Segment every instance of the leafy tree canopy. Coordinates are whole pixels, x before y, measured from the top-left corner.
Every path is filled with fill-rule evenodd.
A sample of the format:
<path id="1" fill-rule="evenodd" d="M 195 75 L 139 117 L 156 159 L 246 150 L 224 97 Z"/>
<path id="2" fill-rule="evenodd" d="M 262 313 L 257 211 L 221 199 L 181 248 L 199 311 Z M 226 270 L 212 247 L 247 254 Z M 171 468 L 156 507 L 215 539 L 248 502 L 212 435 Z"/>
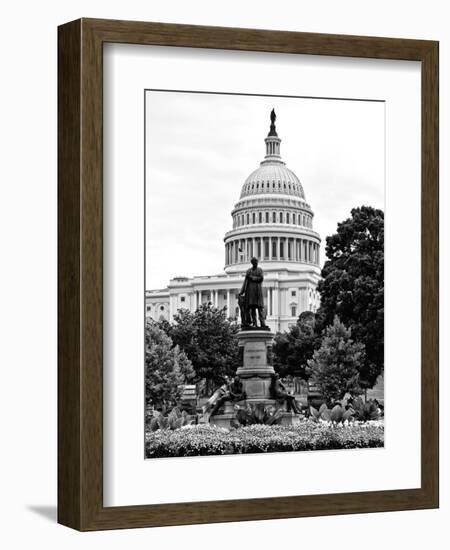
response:
<path id="1" fill-rule="evenodd" d="M 152 321 L 147 321 L 145 329 L 145 380 L 146 404 L 155 406 L 157 408 L 165 408 L 175 404 L 180 395 L 180 385 L 190 382 L 196 376 L 192 364 L 183 351 L 173 343 L 172 339 Z"/>
<path id="2" fill-rule="evenodd" d="M 288 331 L 277 333 L 274 340 L 273 349 L 274 367 L 277 372 L 283 377 L 290 375 L 306 379 L 308 378 L 306 371 L 308 360 L 312 358 L 315 349 L 320 345 L 320 341 L 316 331 L 316 324 L 315 313 L 308 311 L 301 313 L 296 323 Z"/>
<path id="3" fill-rule="evenodd" d="M 347 392 L 353 395 L 361 393 L 360 378 L 360 367 L 365 358 L 364 344 L 354 342 L 351 338 L 351 332 L 336 316 L 332 325 L 325 330 L 320 348 L 314 352 L 312 359 L 308 361 L 307 371 L 313 384 L 317 385 L 328 404 L 332 404 L 337 400 L 342 399 Z"/>
<path id="4" fill-rule="evenodd" d="M 319 327 L 324 328 L 332 323 L 335 315 L 350 329 L 354 340 L 364 344 L 366 353 L 364 361 L 360 368 L 360 381 L 363 387 L 372 387 L 384 367 L 384 215 L 383 211 L 367 206 L 352 209 L 350 218 L 338 224 L 337 233 L 326 238 L 326 252 L 327 260 L 322 271 L 323 278 L 318 287 L 321 297 L 321 305 L 317 314 Z"/>
<path id="5" fill-rule="evenodd" d="M 192 363 L 196 373 L 195 381 L 206 380 L 206 393 L 210 392 L 213 388 L 223 383 L 225 375 L 233 375 L 239 365 L 237 334 L 239 327 L 236 323 L 230 322 L 227 318 L 226 308 L 220 309 L 215 308 L 208 304 L 203 304 L 194 312 L 187 310 L 179 310 L 175 316 L 173 324 L 163 321 L 159 323 L 161 327 L 184 352 Z"/>

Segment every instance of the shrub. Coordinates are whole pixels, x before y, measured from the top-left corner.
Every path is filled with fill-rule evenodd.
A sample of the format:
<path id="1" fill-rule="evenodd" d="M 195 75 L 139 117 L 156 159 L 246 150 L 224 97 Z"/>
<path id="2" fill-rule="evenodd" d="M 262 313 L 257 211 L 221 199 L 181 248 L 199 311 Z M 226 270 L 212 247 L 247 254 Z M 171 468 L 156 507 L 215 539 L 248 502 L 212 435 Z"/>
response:
<path id="1" fill-rule="evenodd" d="M 249 404 L 245 407 L 236 406 L 236 416 L 232 420 L 232 426 L 236 428 L 243 426 L 247 426 L 257 424 L 273 425 L 280 424 L 282 420 L 282 413 L 280 407 L 276 408 L 272 406 L 265 406 L 262 402 L 255 405 Z"/>
<path id="2" fill-rule="evenodd" d="M 353 402 L 354 415 L 357 420 L 364 421 L 377 420 L 381 417 L 381 412 L 377 404 L 374 400 L 369 400 L 365 402 L 359 397 Z"/>
<path id="3" fill-rule="evenodd" d="M 252 425 L 229 430 L 207 425 L 188 426 L 174 431 L 166 430 L 160 430 L 146 433 L 146 458 L 258 453 L 288 451 L 301 451 L 382 447 L 384 443 L 384 427 L 382 423 L 354 423 L 347 425 L 334 425 L 330 423 L 317 423 L 310 421 L 303 421 L 297 426 L 282 426 Z"/>
<path id="4" fill-rule="evenodd" d="M 168 415 L 166 416 L 159 412 L 157 413 L 148 420 L 148 424 L 147 429 L 153 432 L 160 430 L 174 430 L 178 429 L 182 427 L 193 423 L 190 419 L 188 414 L 184 411 L 181 412 L 178 407 L 174 407 Z"/>
<path id="5" fill-rule="evenodd" d="M 321 420 L 327 422 L 339 423 L 350 422 L 354 421 L 355 411 L 351 408 L 346 410 L 337 402 L 331 410 L 325 405 L 327 404 L 322 404 L 318 410 L 312 406 L 309 407 L 309 414 L 312 421 L 317 422 Z"/>

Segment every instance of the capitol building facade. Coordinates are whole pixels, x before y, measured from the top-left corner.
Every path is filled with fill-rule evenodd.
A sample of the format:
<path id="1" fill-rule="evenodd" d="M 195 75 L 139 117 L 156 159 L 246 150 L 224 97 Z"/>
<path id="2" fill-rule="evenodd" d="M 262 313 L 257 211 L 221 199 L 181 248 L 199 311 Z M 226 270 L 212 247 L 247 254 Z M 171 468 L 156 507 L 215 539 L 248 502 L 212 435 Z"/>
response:
<path id="1" fill-rule="evenodd" d="M 178 309 L 196 310 L 201 304 L 209 303 L 218 308 L 227 308 L 229 318 L 237 318 L 239 313 L 238 298 L 246 270 L 250 267 L 250 259 L 255 256 L 264 272 L 263 292 L 267 317 L 266 322 L 274 332 L 288 329 L 303 311 L 316 311 L 320 302 L 317 286 L 320 279 L 319 254 L 320 238 L 313 228 L 313 212 L 306 200 L 303 187 L 299 179 L 282 160 L 280 152 L 281 139 L 277 135 L 274 110 L 272 111 L 270 131 L 265 139 L 266 155 L 258 168 L 251 173 L 243 184 L 240 196 L 232 211 L 232 228 L 224 236 L 225 263 L 223 272 L 216 275 L 173 278 L 164 290 L 146 290 L 146 316 L 156 320 L 164 319 L 171 320 Z"/>

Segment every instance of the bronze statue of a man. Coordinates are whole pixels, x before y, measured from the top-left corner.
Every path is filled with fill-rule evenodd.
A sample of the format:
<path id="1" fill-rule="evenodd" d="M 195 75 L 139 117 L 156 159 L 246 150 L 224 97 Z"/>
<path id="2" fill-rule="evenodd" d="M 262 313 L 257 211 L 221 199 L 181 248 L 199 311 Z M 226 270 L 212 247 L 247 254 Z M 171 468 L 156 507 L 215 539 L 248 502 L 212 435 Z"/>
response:
<path id="1" fill-rule="evenodd" d="M 242 326 L 250 326 L 257 327 L 257 323 L 256 310 L 258 310 L 259 323 L 262 328 L 267 328 L 265 321 L 265 311 L 263 298 L 262 285 L 264 277 L 262 269 L 258 265 L 258 261 L 254 256 L 251 260 L 252 267 L 247 270 L 244 282 L 239 295 L 239 304 L 241 312 L 241 320 Z"/>

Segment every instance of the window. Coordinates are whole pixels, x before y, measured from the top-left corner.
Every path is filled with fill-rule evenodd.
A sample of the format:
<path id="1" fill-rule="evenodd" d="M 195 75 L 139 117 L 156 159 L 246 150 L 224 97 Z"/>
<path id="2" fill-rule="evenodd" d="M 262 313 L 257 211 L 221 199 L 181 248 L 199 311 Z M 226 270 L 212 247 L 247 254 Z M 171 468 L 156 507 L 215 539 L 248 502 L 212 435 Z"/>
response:
<path id="1" fill-rule="evenodd" d="M 160 310 L 163 311 L 164 311 L 164 306 L 160 306 Z"/>
<path id="2" fill-rule="evenodd" d="M 296 215 L 297 214 L 293 213 L 292 218 L 292 224 L 295 224 L 296 222 Z"/>
<path id="3" fill-rule="evenodd" d="M 296 296 L 296 291 L 294 290 L 291 291 L 291 296 L 294 297 Z"/>
<path id="4" fill-rule="evenodd" d="M 272 259 L 276 259 L 277 255 L 277 243 L 274 239 L 272 242 Z"/>
<path id="5" fill-rule="evenodd" d="M 151 306 L 149 305 L 146 306 L 146 311 L 149 312 L 151 311 Z"/>
<path id="6" fill-rule="evenodd" d="M 259 223 L 262 223 L 262 212 L 259 212 Z"/>
<path id="7" fill-rule="evenodd" d="M 288 223 L 289 225 L 290 221 L 290 216 L 289 211 L 286 215 L 286 223 Z"/>
<path id="8" fill-rule="evenodd" d="M 269 223 L 269 212 L 266 212 L 265 217 L 265 222 L 268 223 Z"/>
<path id="9" fill-rule="evenodd" d="M 265 240 L 264 249 L 264 257 L 267 258 L 269 257 L 269 241 L 267 240 Z"/>
<path id="10" fill-rule="evenodd" d="M 284 259 L 284 243 L 282 240 L 280 243 L 280 259 Z"/>
<path id="11" fill-rule="evenodd" d="M 181 302 L 185 302 L 185 297 L 183 296 L 181 296 L 180 300 Z"/>
<path id="12" fill-rule="evenodd" d="M 296 306 L 291 306 L 291 315 L 292 317 L 296 317 L 297 313 L 296 312 Z"/>
<path id="13" fill-rule="evenodd" d="M 276 223 L 276 214 L 274 211 L 272 214 L 272 222 L 275 223 Z"/>
<path id="14" fill-rule="evenodd" d="M 281 212 L 280 211 L 279 218 L 280 223 L 284 223 L 283 220 L 283 213 Z"/>
<path id="15" fill-rule="evenodd" d="M 255 224 L 256 222 L 256 215 L 254 212 L 252 215 L 252 223 Z"/>
<path id="16" fill-rule="evenodd" d="M 246 218 L 247 222 L 246 220 L 247 226 L 250 222 L 250 216 L 248 212 Z"/>

